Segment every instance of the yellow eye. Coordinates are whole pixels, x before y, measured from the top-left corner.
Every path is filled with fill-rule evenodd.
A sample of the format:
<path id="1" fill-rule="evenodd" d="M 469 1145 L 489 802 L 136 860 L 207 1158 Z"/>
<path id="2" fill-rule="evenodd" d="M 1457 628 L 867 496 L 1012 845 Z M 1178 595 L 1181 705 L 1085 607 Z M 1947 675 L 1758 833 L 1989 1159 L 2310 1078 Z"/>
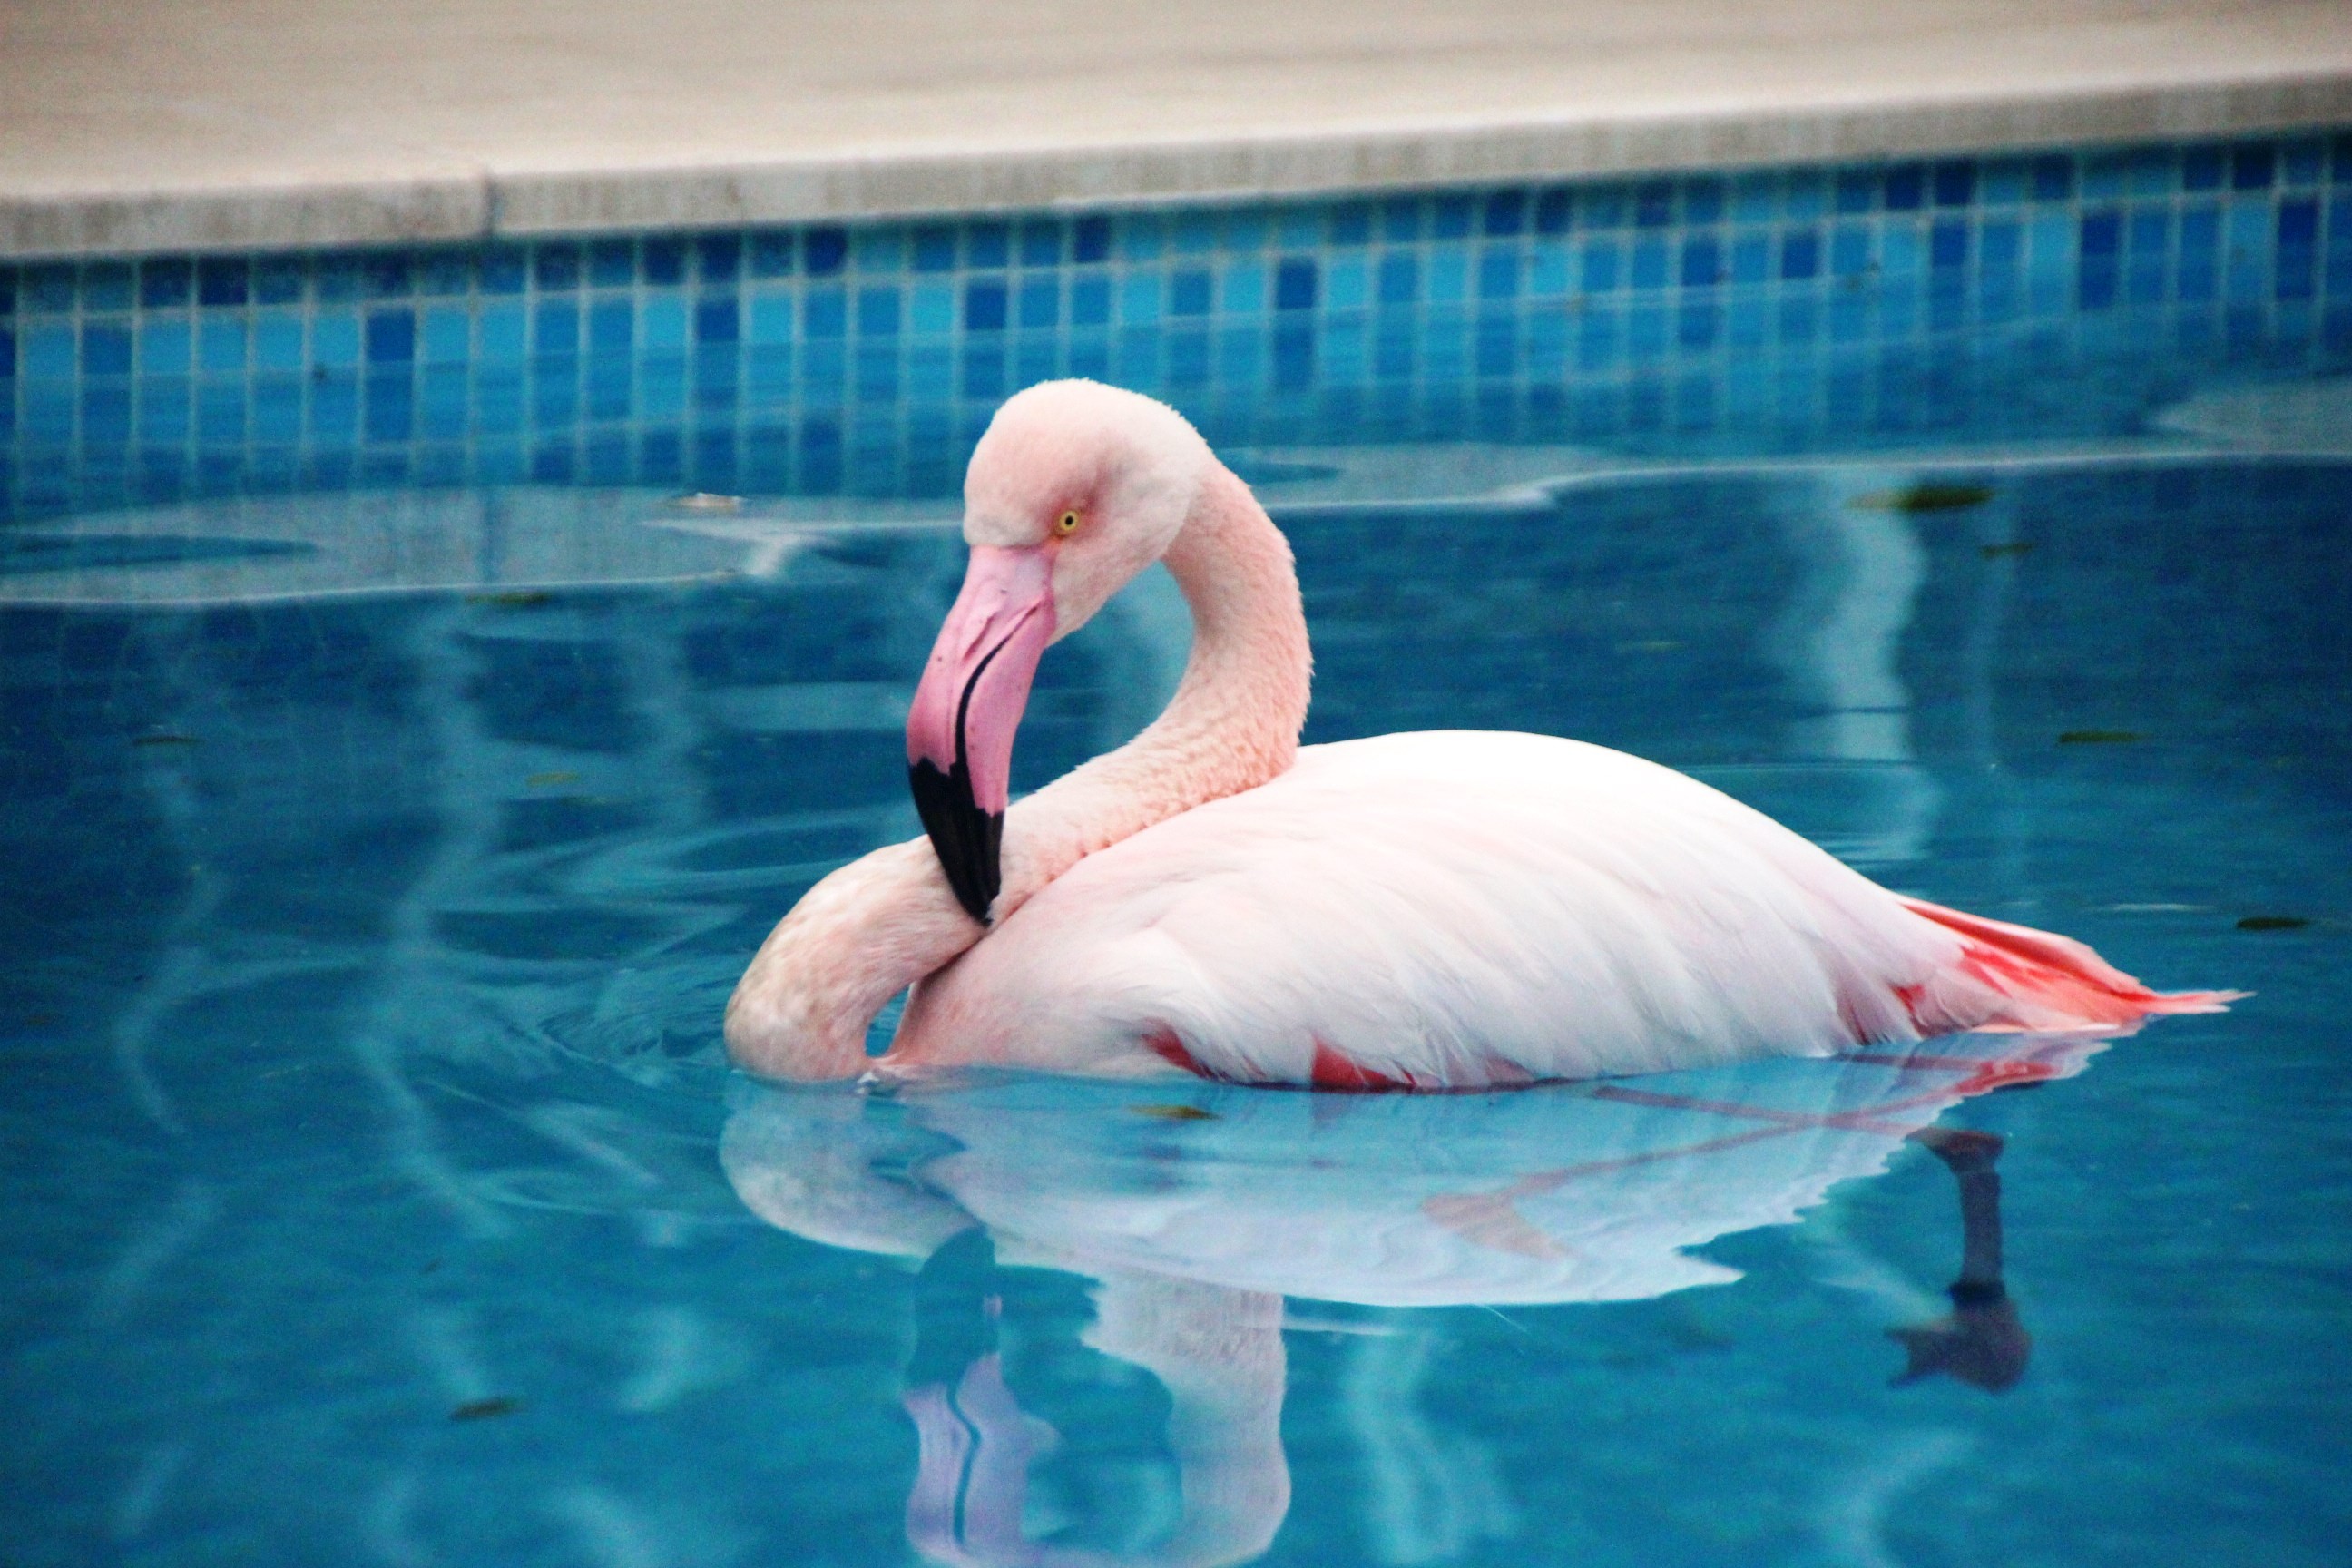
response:
<path id="1" fill-rule="evenodd" d="M 1078 512 L 1075 510 L 1065 511 L 1058 519 L 1055 526 L 1056 532 L 1060 535 L 1066 536 L 1074 532 L 1079 525 L 1080 517 Z"/>

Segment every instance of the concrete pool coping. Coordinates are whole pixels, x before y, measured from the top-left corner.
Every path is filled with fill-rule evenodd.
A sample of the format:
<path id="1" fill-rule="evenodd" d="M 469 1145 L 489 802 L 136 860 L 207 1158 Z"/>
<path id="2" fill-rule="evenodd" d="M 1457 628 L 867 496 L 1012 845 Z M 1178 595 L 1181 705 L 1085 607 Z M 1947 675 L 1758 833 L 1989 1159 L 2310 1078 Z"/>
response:
<path id="1" fill-rule="evenodd" d="M 657 8 L 604 0 L 413 0 L 392 9 L 362 0 L 17 0 L 0 15 L 0 257 L 26 258 L 412 243 L 1297 195 L 2255 133 L 2352 124 L 2352 7 L 2326 0 L 1762 0 L 1736 8 L 1699 0 L 1611 6 L 1599 0 L 1296 0 L 1278 7 L 1233 0 L 675 0 Z"/>

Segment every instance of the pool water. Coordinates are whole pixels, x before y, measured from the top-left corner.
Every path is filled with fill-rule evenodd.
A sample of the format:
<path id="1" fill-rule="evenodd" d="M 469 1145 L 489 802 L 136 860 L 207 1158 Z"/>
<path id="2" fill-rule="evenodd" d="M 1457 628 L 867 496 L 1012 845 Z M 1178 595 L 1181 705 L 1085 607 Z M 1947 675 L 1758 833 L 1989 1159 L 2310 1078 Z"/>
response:
<path id="1" fill-rule="evenodd" d="M 2225 450 L 2183 438 L 2083 447 L 1628 466 L 1531 448 L 1330 447 L 1235 453 L 1296 543 L 1318 661 L 1311 742 L 1439 725 L 1558 731 L 1651 755 L 1756 803 L 1897 889 L 2077 935 L 2152 984 L 2253 991 L 2228 1015 L 2163 1019 L 2123 1039 L 1977 1036 L 1906 1052 L 1437 1100 L 983 1077 L 887 1093 L 773 1089 L 729 1073 L 719 1011 L 764 931 L 827 868 L 915 829 L 898 736 L 914 676 L 961 572 L 951 507 L 533 488 L 227 499 L 21 525 L 0 553 L 1 1037 L 6 1039 L 0 1535 L 9 1563 L 1267 1563 L 2333 1564 L 2352 1525 L 2352 1081 L 2341 1022 L 2352 1007 L 2352 461 Z M 1030 789 L 1144 723 L 1183 661 L 1181 601 L 1150 576 L 1045 660 L 1014 780 Z"/>

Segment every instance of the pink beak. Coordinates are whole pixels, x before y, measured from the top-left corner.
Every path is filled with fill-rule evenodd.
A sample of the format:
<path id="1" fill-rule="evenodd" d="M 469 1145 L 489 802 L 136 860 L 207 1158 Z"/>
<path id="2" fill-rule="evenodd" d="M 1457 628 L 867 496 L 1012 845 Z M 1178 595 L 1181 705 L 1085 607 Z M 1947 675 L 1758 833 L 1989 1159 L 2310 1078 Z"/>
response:
<path id="1" fill-rule="evenodd" d="M 1000 852 L 1013 742 L 1039 660 L 1055 628 L 1049 556 L 1044 548 L 973 546 L 961 593 L 937 638 L 908 715 L 908 749 L 911 789 L 920 816 L 960 904 L 983 923 L 1001 885 Z"/>

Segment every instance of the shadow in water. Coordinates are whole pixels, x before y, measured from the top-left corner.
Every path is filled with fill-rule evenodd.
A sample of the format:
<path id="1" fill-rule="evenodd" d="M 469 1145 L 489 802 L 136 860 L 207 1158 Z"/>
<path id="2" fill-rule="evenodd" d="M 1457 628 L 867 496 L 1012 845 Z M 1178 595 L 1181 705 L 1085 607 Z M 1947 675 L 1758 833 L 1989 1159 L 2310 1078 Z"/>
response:
<path id="1" fill-rule="evenodd" d="M 1387 1562 L 1434 1562 L 1514 1530 L 1511 1503 L 1475 1444 L 1440 1438 L 1416 1403 L 1430 1340 L 1410 1308 L 1638 1300 L 1740 1278 L 1737 1270 L 1690 1250 L 1734 1232 L 1795 1222 L 1841 1182 L 1880 1173 L 1906 1142 L 1920 1143 L 1956 1174 L 1961 1197 L 1962 1260 L 1948 1317 L 1888 1331 L 1908 1352 L 1898 1384 L 1939 1374 L 1997 1392 L 2022 1377 L 2030 1343 L 2001 1281 L 1997 1136 L 1930 1125 L 1962 1098 L 2074 1074 L 2104 1043 L 2095 1037 L 2010 1036 L 1936 1041 L 1914 1053 L 1873 1052 L 1478 1096 L 1332 1096 L 1198 1083 L 1117 1083 L 987 1075 L 872 1090 L 742 1087 L 720 1147 L 734 1190 L 764 1220 L 810 1239 L 918 1264 L 917 1334 L 902 1400 L 919 1432 L 919 1463 L 906 1514 L 908 1542 L 929 1560 L 953 1564 L 1240 1563 L 1266 1551 L 1290 1506 L 1290 1473 L 1281 1440 L 1287 1327 L 1347 1335 L 1344 1411 L 1366 1458 L 1368 1514 Z M 1172 1518 L 1120 1551 L 1057 1542 L 1030 1500 L 1031 1468 L 1059 1438 L 1014 1399 L 998 1344 L 1001 1265 L 1049 1268 L 1090 1279 L 1095 1314 L 1082 1342 L 1156 1377 L 1171 1400 L 1166 1443 L 1176 1471 Z"/>

